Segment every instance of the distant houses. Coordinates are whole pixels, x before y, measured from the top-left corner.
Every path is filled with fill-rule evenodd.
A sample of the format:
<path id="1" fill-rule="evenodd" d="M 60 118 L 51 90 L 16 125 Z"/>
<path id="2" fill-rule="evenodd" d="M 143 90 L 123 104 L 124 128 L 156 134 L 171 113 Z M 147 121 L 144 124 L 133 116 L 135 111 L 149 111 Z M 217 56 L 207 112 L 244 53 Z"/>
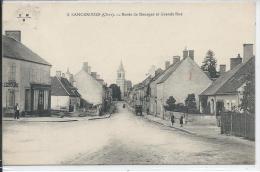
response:
<path id="1" fill-rule="evenodd" d="M 20 111 L 24 114 L 40 115 L 44 115 L 49 114 L 51 107 L 51 81 L 50 74 L 51 64 L 38 55 L 27 47 L 21 42 L 21 31 L 15 30 L 11 31 L 6 31 L 4 35 L 2 35 L 2 48 L 3 52 L 2 57 L 2 104 L 4 116 L 5 115 L 14 113 L 14 107 L 17 103 L 20 107 Z"/>
<path id="2" fill-rule="evenodd" d="M 66 72 L 68 78 L 66 78 L 65 74 L 60 71 L 56 71 L 56 76 L 51 77 L 51 109 L 54 110 L 63 111 L 67 111 L 72 112 L 78 110 L 78 109 L 80 106 L 80 99 L 81 97 L 76 88 L 72 85 L 71 80 L 72 78 L 68 70 L 67 73 Z"/>
<path id="3" fill-rule="evenodd" d="M 153 70 L 143 81 L 133 86 L 133 87 L 128 100 L 133 107 L 137 104 L 141 104 L 144 112 L 163 118 L 166 110 L 167 103 L 166 103 L 171 95 L 176 101 L 176 108 L 179 105 L 184 107 L 185 112 L 188 112 L 187 105 L 188 96 L 193 96 L 195 100 L 194 104 L 196 104 L 196 113 L 212 114 L 217 115 L 222 111 L 227 111 L 240 110 L 239 106 L 240 106 L 242 100 L 244 87 L 247 81 L 247 76 L 252 67 L 254 70 L 255 62 L 253 52 L 253 44 L 244 44 L 244 51 L 243 58 L 239 55 L 235 58 L 230 58 L 230 70 L 226 72 L 226 65 L 222 64 L 221 63 L 219 71 L 217 73 L 218 78 L 210 79 L 206 72 L 202 71 L 201 69 L 195 61 L 194 50 L 183 50 L 182 60 L 180 56 L 173 56 L 171 64 L 170 60 L 165 62 L 165 69 L 163 70 L 159 68 L 157 71 Z"/>

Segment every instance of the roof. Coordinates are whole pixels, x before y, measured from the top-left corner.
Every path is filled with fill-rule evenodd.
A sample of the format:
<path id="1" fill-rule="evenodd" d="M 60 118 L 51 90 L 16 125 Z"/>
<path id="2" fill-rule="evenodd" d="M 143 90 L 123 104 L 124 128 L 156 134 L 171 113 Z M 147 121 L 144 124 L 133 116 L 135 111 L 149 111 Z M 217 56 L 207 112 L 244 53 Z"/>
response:
<path id="1" fill-rule="evenodd" d="M 51 95 L 56 96 L 65 96 L 80 97 L 80 95 L 75 87 L 74 88 L 71 84 L 67 79 L 62 77 L 59 78 L 55 76 L 53 77 L 51 77 Z"/>
<path id="2" fill-rule="evenodd" d="M 20 42 L 19 42 L 12 38 L 2 35 L 2 41 L 3 57 L 15 59 L 20 60 L 37 63 L 40 64 L 51 66 L 52 65 L 32 51 L 27 47 Z"/>
<path id="3" fill-rule="evenodd" d="M 168 79 L 171 75 L 180 65 L 186 58 L 185 59 L 183 58 L 182 60 L 170 65 L 168 69 L 165 70 L 162 74 L 163 76 L 162 77 L 158 82 L 158 84 L 162 83 Z M 189 58 L 188 56 L 187 58 Z"/>
<path id="4" fill-rule="evenodd" d="M 255 63 L 255 59 L 253 56 L 252 58 L 247 61 L 247 62 L 239 64 L 234 68 L 233 69 L 228 71 L 223 74 L 216 80 L 204 91 L 199 95 L 208 95 L 227 94 L 231 94 L 236 92 L 238 88 L 242 86 L 246 81 L 246 77 L 250 70 L 253 69 L 254 69 Z"/>

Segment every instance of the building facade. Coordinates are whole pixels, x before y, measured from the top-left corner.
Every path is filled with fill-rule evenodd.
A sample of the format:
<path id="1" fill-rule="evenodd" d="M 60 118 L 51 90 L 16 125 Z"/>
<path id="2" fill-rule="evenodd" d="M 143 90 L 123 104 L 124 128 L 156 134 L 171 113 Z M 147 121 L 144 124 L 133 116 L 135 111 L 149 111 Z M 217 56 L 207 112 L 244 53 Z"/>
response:
<path id="1" fill-rule="evenodd" d="M 3 46 L 2 65 L 2 69 L 3 73 L 2 78 L 3 85 L 2 86 L 2 105 L 4 114 L 10 114 L 14 113 L 14 106 L 18 104 L 21 112 L 25 112 L 27 114 L 47 114 L 50 112 L 51 96 L 51 87 L 50 72 L 51 64 L 50 64 L 38 55 L 21 43 L 21 31 L 5 31 L 8 36 L 2 35 Z"/>
<path id="2" fill-rule="evenodd" d="M 125 77 L 125 72 L 122 61 L 121 61 L 120 65 L 117 71 L 117 78 L 116 83 L 120 88 L 121 94 L 121 98 L 124 98 L 126 95 L 126 89 L 127 87 Z"/>
<path id="3" fill-rule="evenodd" d="M 217 115 L 224 111 L 241 111 L 239 107 L 240 107 L 242 101 L 244 88 L 246 84 L 247 80 L 247 76 L 249 76 L 251 72 L 254 72 L 255 66 L 255 58 L 253 55 L 253 44 L 244 44 L 244 52 L 243 63 L 240 56 L 238 54 L 238 62 L 232 63 L 237 60 L 234 58 L 230 59 L 231 63 L 230 70 L 224 73 L 215 81 L 204 91 L 200 95 L 200 108 L 201 112 L 206 113 Z"/>
<path id="4" fill-rule="evenodd" d="M 94 105 L 100 105 L 103 103 L 104 95 L 105 95 L 104 90 L 104 85 L 97 80 L 93 73 L 94 72 L 91 72 L 87 62 L 86 61 L 83 65 L 82 69 L 77 73 L 74 75 L 75 87 L 77 88 L 80 95 L 83 100 Z"/>
<path id="5" fill-rule="evenodd" d="M 80 95 L 77 90 L 72 84 L 66 77 L 65 74 L 61 74 L 61 71 L 57 71 L 56 74 L 56 76 L 51 77 L 51 109 L 53 110 L 64 111 L 68 111 L 70 112 L 75 111 L 79 108 L 80 104 Z M 72 80 L 72 77 L 69 78 Z M 68 72 L 67 70 L 67 74 L 68 76 Z"/>

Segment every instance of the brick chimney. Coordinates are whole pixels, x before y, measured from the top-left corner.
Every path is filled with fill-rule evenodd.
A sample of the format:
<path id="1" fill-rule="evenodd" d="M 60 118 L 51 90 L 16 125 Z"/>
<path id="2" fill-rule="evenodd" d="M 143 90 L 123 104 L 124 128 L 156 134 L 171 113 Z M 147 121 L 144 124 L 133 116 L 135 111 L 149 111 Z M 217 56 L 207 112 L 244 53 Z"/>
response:
<path id="1" fill-rule="evenodd" d="M 83 64 L 82 69 L 86 72 L 88 72 L 88 62 L 83 62 Z"/>
<path id="2" fill-rule="evenodd" d="M 165 61 L 165 69 L 169 68 L 170 64 L 170 61 Z"/>
<path id="3" fill-rule="evenodd" d="M 183 58 L 186 59 L 184 58 L 188 57 L 188 51 L 186 47 L 183 51 Z"/>
<path id="4" fill-rule="evenodd" d="M 226 72 L 226 65 L 225 64 L 221 64 L 220 63 L 219 68 L 220 75 Z"/>
<path id="5" fill-rule="evenodd" d="M 16 40 L 16 41 L 21 42 L 21 31 L 19 30 L 6 30 L 5 33 L 5 35 Z"/>
<path id="6" fill-rule="evenodd" d="M 193 61 L 194 59 L 194 50 L 189 50 L 189 56 Z"/>
<path id="7" fill-rule="evenodd" d="M 60 78 L 61 76 L 61 71 L 56 71 L 56 77 Z"/>
<path id="8" fill-rule="evenodd" d="M 245 62 L 250 59 L 250 58 L 254 56 L 253 53 L 253 44 L 243 44 L 243 62 Z"/>
<path id="9" fill-rule="evenodd" d="M 173 56 L 173 64 L 174 64 L 180 61 L 180 56 Z"/>
<path id="10" fill-rule="evenodd" d="M 240 54 L 237 54 L 239 55 L 235 58 L 230 58 L 230 70 L 231 70 L 241 63 L 242 63 L 242 57 L 241 59 Z"/>

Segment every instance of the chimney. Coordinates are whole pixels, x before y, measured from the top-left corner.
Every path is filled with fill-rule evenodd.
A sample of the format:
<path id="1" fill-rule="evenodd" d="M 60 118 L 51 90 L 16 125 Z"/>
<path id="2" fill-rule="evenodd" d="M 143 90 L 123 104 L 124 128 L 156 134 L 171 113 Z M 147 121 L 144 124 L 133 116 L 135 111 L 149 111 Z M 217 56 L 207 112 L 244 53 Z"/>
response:
<path id="1" fill-rule="evenodd" d="M 69 71 L 69 68 L 67 68 L 66 77 L 69 82 L 71 82 L 72 75 Z"/>
<path id="2" fill-rule="evenodd" d="M 188 57 L 188 51 L 186 47 L 183 51 L 183 58 L 186 59 L 184 58 Z"/>
<path id="3" fill-rule="evenodd" d="M 62 73 L 62 78 L 65 78 L 65 73 Z"/>
<path id="4" fill-rule="evenodd" d="M 174 64 L 180 61 L 180 56 L 173 56 L 173 64 Z"/>
<path id="5" fill-rule="evenodd" d="M 88 72 L 88 62 L 83 62 L 83 66 L 82 69 L 86 72 Z"/>
<path id="6" fill-rule="evenodd" d="M 165 61 L 165 69 L 167 69 L 170 65 L 170 61 Z"/>
<path id="7" fill-rule="evenodd" d="M 253 44 L 243 44 L 243 62 L 245 62 L 250 59 L 250 58 L 254 56 L 253 53 Z"/>
<path id="8" fill-rule="evenodd" d="M 231 70 L 241 63 L 242 63 L 242 57 L 241 59 L 240 54 L 238 54 L 237 58 L 230 58 L 230 70 Z"/>
<path id="9" fill-rule="evenodd" d="M 193 61 L 194 59 L 194 50 L 189 50 L 189 56 Z"/>
<path id="10" fill-rule="evenodd" d="M 219 69 L 220 75 L 221 75 L 226 72 L 226 65 L 225 64 L 221 64 L 219 65 Z"/>
<path id="11" fill-rule="evenodd" d="M 7 30 L 6 32 L 5 30 L 5 35 L 16 40 L 16 41 L 21 42 L 21 31 L 17 30 Z"/>
<path id="12" fill-rule="evenodd" d="M 56 77 L 60 78 L 61 76 L 61 71 L 56 71 Z"/>
<path id="13" fill-rule="evenodd" d="M 91 72 L 91 75 L 95 80 L 97 76 L 97 73 L 95 72 Z"/>

